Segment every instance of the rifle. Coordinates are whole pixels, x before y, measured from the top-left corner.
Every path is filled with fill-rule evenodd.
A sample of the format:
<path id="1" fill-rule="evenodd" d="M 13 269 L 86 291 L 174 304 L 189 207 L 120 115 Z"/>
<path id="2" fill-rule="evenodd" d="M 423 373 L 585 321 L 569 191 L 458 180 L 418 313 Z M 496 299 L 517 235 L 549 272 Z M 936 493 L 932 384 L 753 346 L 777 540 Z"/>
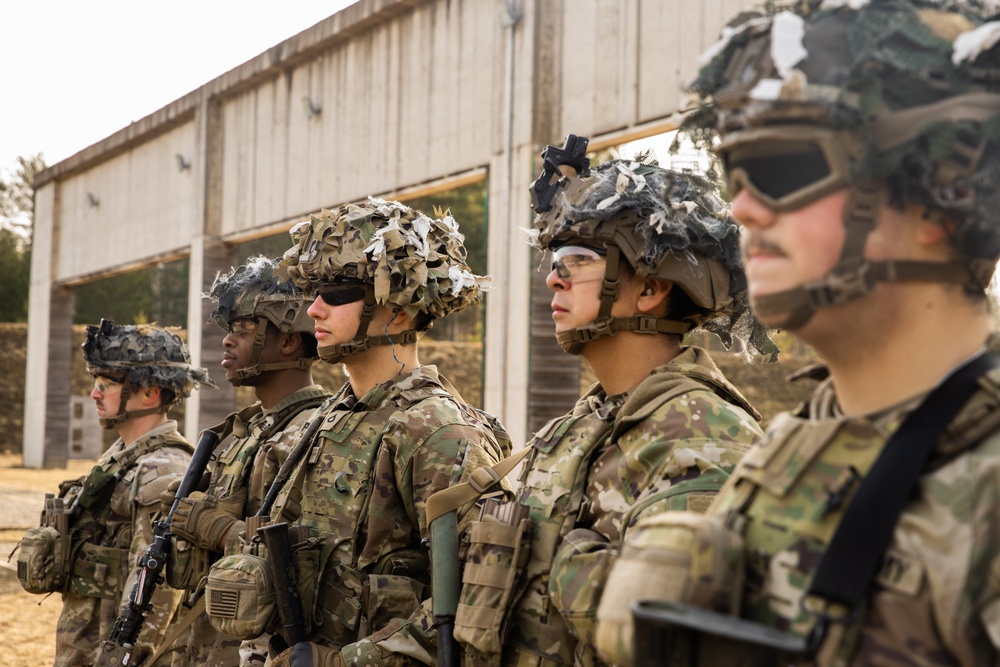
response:
<path id="1" fill-rule="evenodd" d="M 141 569 L 139 576 L 129 595 L 128 602 L 124 605 L 108 639 L 102 643 L 94 667 L 119 667 L 128 664 L 147 614 L 152 610 L 151 598 L 156 588 L 164 579 L 162 573 L 169 558 L 170 548 L 170 524 L 181 500 L 196 489 L 220 439 L 219 433 L 212 430 L 204 430 L 201 435 L 189 465 L 183 477 L 168 515 L 153 525 L 153 541 L 138 562 Z"/>
<path id="2" fill-rule="evenodd" d="M 275 585 L 275 597 L 279 618 L 283 629 L 282 635 L 290 646 L 306 641 L 306 637 L 303 607 L 299 593 L 296 571 L 289 541 L 289 525 L 283 522 L 258 528 L 257 533 L 261 538 L 267 551 L 269 565 Z"/>

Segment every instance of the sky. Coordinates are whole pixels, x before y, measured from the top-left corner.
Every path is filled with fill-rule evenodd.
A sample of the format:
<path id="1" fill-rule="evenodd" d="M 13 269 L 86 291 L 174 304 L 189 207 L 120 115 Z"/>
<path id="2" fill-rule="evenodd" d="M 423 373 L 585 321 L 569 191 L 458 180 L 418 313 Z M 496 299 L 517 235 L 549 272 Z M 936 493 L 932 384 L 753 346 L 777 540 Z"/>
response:
<path id="1" fill-rule="evenodd" d="M 41 153 L 50 166 L 105 138 L 353 3 L 349 0 L 175 0 L 168 3 L 149 3 L 132 0 L 16 0 L 5 3 L 0 15 L 0 60 L 4 93 L 0 98 L 0 171 L 9 176 L 16 164 L 16 157 Z"/>

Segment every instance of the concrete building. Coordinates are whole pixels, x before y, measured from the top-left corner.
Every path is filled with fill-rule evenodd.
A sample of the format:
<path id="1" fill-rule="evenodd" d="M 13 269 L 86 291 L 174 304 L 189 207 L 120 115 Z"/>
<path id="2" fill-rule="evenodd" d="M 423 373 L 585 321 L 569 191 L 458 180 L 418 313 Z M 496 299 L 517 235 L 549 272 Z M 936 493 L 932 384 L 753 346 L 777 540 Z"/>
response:
<path id="1" fill-rule="evenodd" d="M 533 427 L 566 409 L 576 397 L 577 363 L 555 347 L 543 273 L 535 270 L 522 232 L 532 224 L 527 188 L 537 173 L 539 150 L 570 132 L 592 137 L 592 150 L 669 130 L 684 87 L 695 76 L 698 55 L 715 42 L 725 19 L 757 2 L 745 0 L 361 0 L 37 176 L 24 437 L 24 464 L 31 467 L 64 465 L 70 434 L 69 372 L 75 288 L 92 280 L 181 257 L 189 261 L 188 340 L 196 363 L 218 372 L 219 334 L 205 323 L 208 309 L 201 297 L 218 271 L 234 264 L 237 243 L 283 232 L 312 212 L 375 195 L 394 198 L 425 196 L 484 179 L 488 182 L 488 271 L 497 281 L 486 302 L 484 407 L 502 418 L 516 442 L 523 442 Z M 222 392 L 196 392 L 188 402 L 185 431 L 190 439 L 234 409 L 234 391 L 222 380 Z"/>

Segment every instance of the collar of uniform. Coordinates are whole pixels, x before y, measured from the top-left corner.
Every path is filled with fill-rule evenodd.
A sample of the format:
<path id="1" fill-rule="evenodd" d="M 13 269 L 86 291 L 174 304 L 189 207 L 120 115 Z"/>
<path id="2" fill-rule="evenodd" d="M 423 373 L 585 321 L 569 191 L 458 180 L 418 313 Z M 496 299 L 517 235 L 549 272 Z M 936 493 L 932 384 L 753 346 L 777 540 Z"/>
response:
<path id="1" fill-rule="evenodd" d="M 430 385 L 439 386 L 438 372 L 435 365 L 427 365 L 416 368 L 405 374 L 401 375 L 374 387 L 358 400 L 363 405 L 363 409 L 376 409 L 387 401 L 398 399 L 403 392 L 420 389 Z"/>
<path id="2" fill-rule="evenodd" d="M 279 413 L 285 409 L 301 401 L 316 397 L 321 397 L 328 394 L 322 386 L 314 384 L 297 390 L 284 398 L 271 408 L 263 410 L 264 416 Z"/>
<path id="3" fill-rule="evenodd" d="M 102 458 L 113 459 L 117 460 L 127 456 L 136 448 L 144 445 L 145 441 L 151 438 L 159 435 L 163 435 L 177 431 L 177 422 L 174 420 L 167 420 L 166 422 L 152 429 L 141 436 L 127 448 L 120 437 L 109 449 Z"/>

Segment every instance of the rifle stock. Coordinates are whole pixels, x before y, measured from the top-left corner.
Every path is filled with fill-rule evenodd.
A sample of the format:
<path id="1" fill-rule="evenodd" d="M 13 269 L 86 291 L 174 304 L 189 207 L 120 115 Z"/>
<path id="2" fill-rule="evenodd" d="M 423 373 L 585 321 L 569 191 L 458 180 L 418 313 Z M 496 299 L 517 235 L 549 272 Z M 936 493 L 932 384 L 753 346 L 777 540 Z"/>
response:
<path id="1" fill-rule="evenodd" d="M 154 524 L 153 541 L 139 561 L 141 571 L 117 620 L 108 639 L 102 643 L 95 663 L 95 667 L 118 667 L 128 664 L 147 614 L 152 609 L 151 598 L 156 588 L 163 580 L 163 573 L 170 551 L 170 524 L 181 499 L 190 494 L 198 485 L 220 439 L 219 434 L 211 429 L 202 432 L 197 446 L 179 487 L 169 514 L 162 520 Z"/>

